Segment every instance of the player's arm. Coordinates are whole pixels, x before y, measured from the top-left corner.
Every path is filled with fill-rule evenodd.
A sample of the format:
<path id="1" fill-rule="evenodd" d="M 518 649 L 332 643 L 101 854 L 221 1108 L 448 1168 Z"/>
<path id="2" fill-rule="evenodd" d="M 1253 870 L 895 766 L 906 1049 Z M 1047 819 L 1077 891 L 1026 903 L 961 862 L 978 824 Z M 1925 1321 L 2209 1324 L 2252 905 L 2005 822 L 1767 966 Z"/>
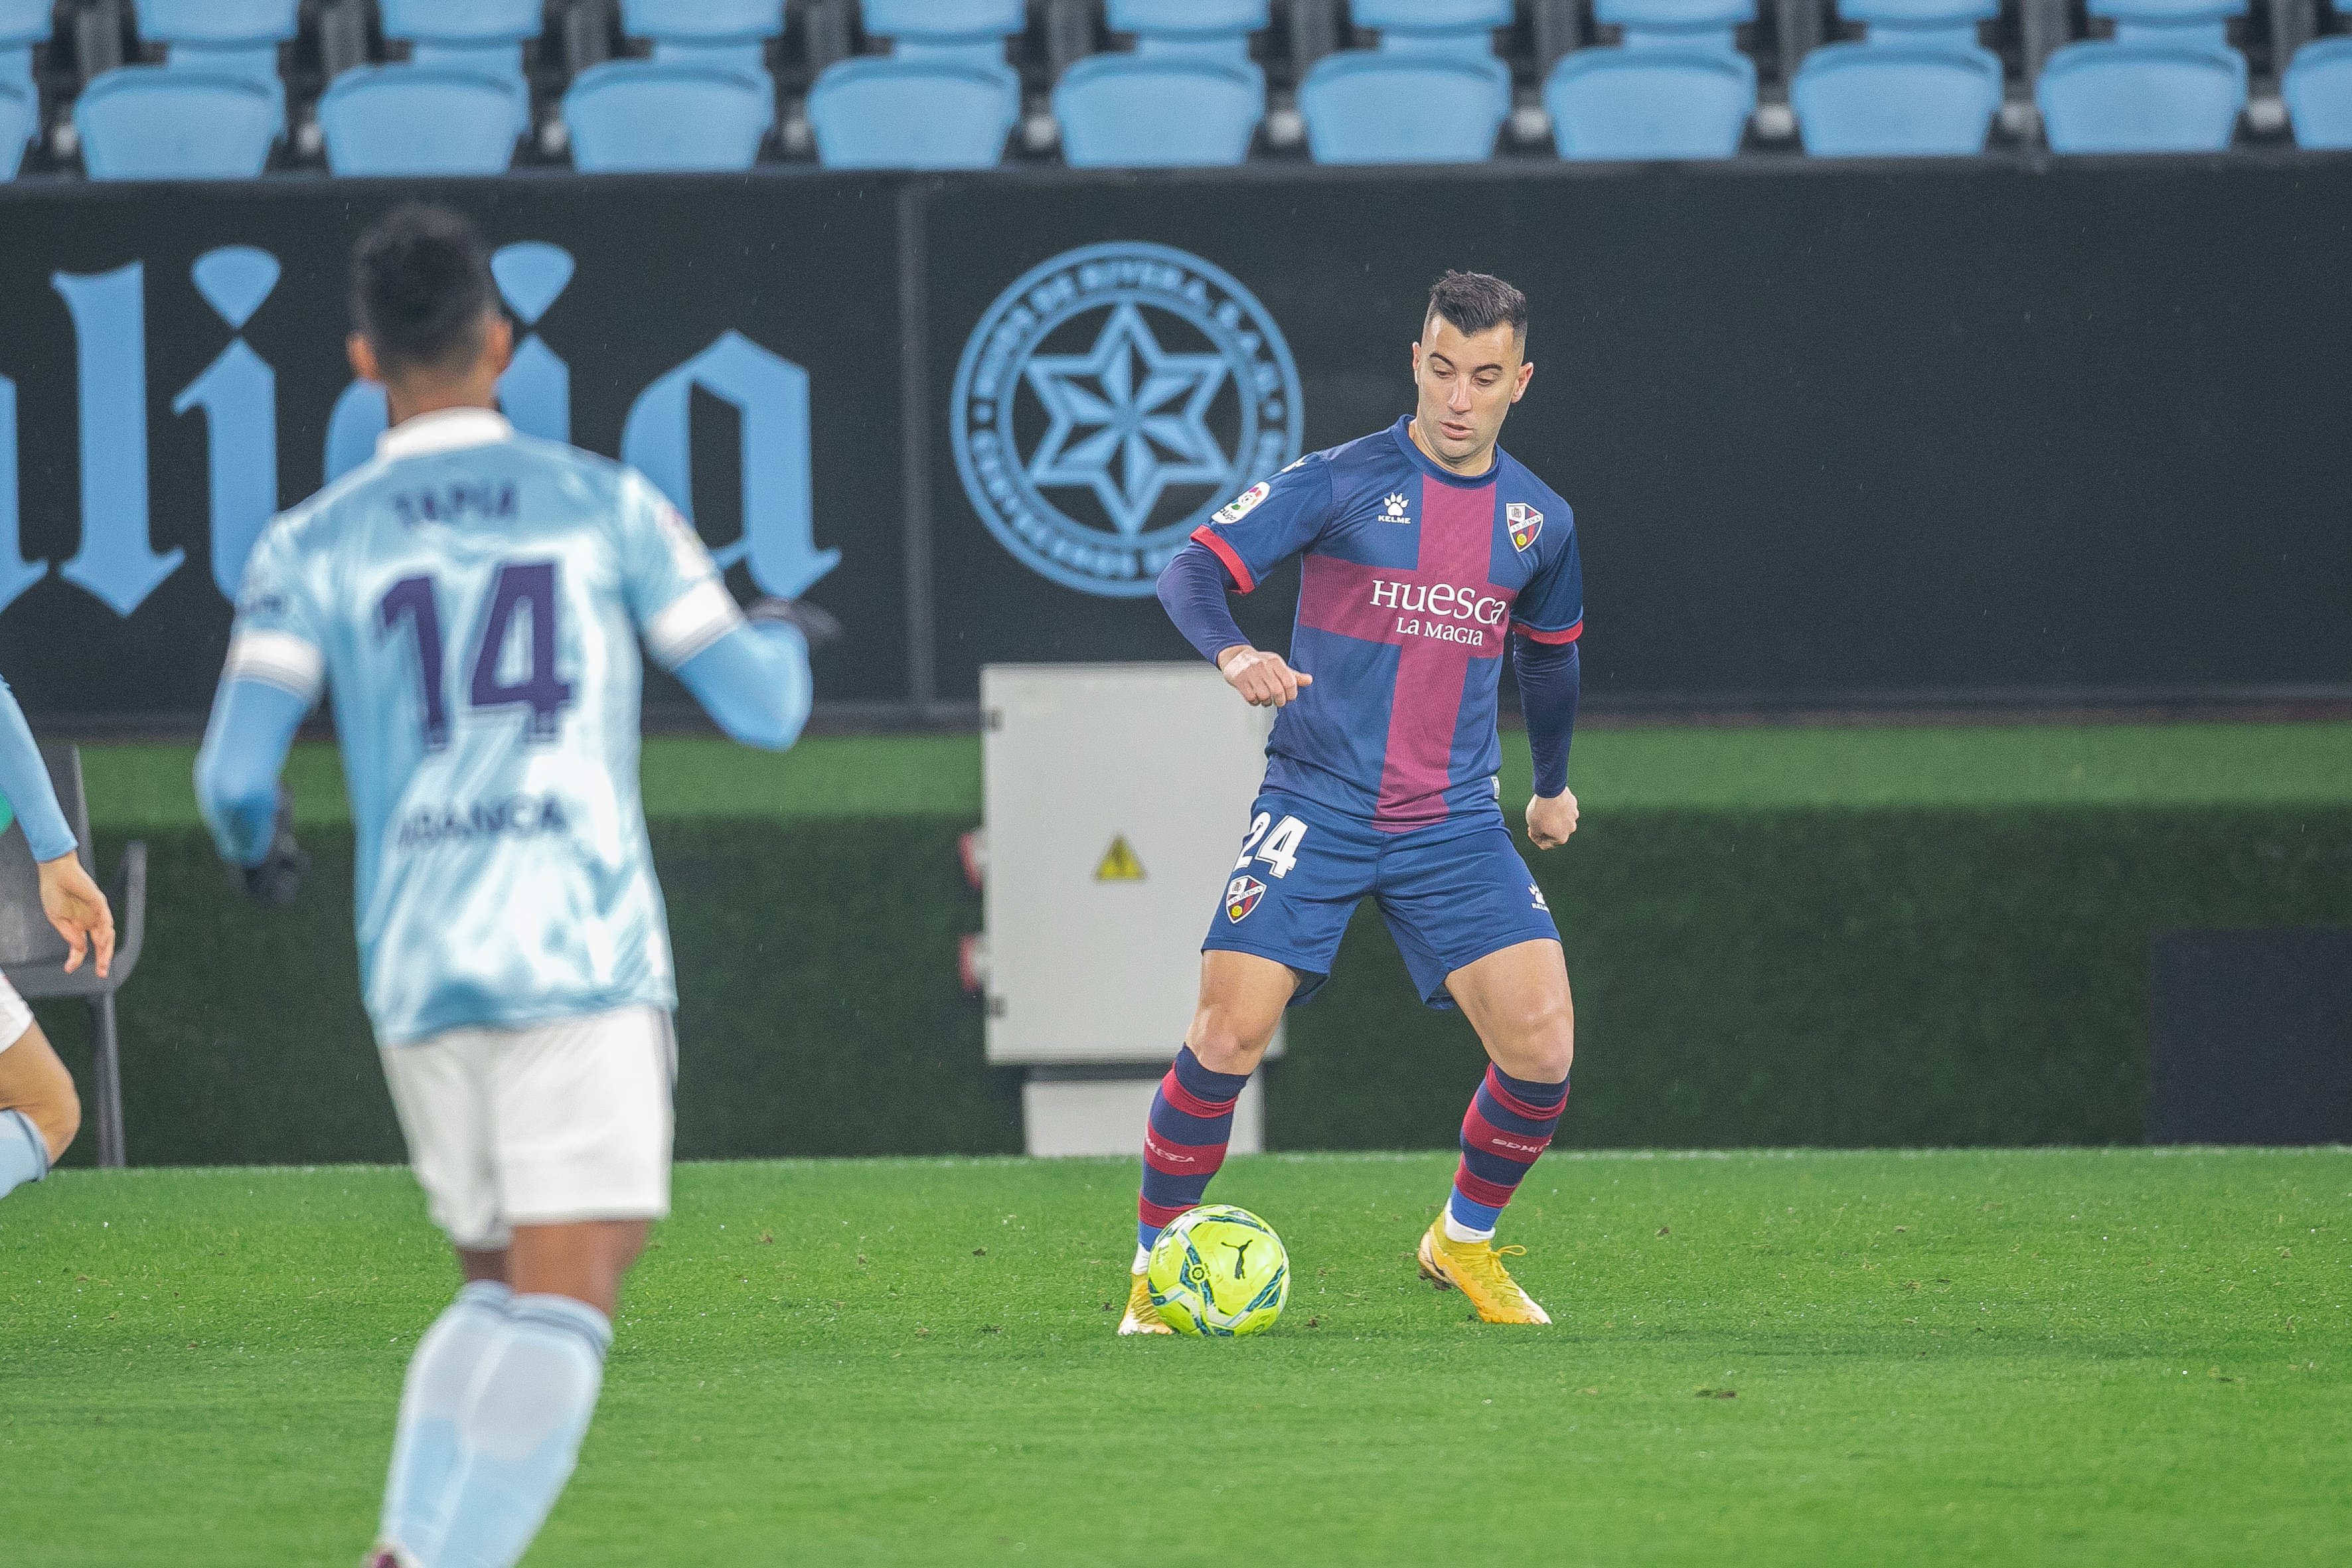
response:
<path id="1" fill-rule="evenodd" d="M 296 734 L 315 699 L 318 677 L 300 674 L 310 660 L 284 647 L 255 649 L 249 633 L 235 638 L 196 763 L 194 783 L 200 811 L 222 858 L 238 870 L 248 893 L 263 903 L 280 906 L 291 900 L 307 863 L 293 837 L 291 795 L 279 780 Z M 279 639 L 284 634 L 260 634 L 266 639 Z"/>
<path id="2" fill-rule="evenodd" d="M 1534 768 L 1534 791 L 1526 814 L 1529 837 L 1538 848 L 1559 847 L 1574 832 L 1578 817 L 1578 804 L 1568 787 L 1568 763 L 1580 694 L 1580 657 L 1576 641 L 1549 645 L 1522 635 L 1515 640 L 1514 658 Z"/>
<path id="3" fill-rule="evenodd" d="M 1580 554 L 1572 513 L 1563 505 L 1559 508 L 1560 541 L 1513 607 L 1514 657 L 1535 771 L 1533 796 L 1526 813 L 1530 841 L 1544 850 L 1564 844 L 1578 826 L 1578 805 L 1568 786 L 1568 758 L 1580 695 L 1580 673 L 1579 648 L 1583 624 L 1582 584 Z"/>
<path id="4" fill-rule="evenodd" d="M 66 971 L 75 971 L 94 948 L 94 968 L 101 977 L 109 973 L 116 937 L 110 904 L 80 864 L 76 839 L 65 819 L 35 739 L 9 688 L 0 679 L 0 789 L 23 827 L 39 872 L 40 897 L 46 917 L 69 945 Z"/>
<path id="5" fill-rule="evenodd" d="M 739 743 L 778 752 L 793 746 L 805 723 L 814 700 L 807 639 L 798 626 L 786 619 L 748 619 L 738 611 L 727 629 L 673 668 L 677 676 L 721 730 Z"/>
<path id="6" fill-rule="evenodd" d="M 1227 592 L 1251 593 L 1266 572 L 1310 544 L 1330 518 L 1332 489 L 1328 462 L 1318 455 L 1303 460 L 1236 499 L 1200 529 L 1162 570 L 1157 595 L 1171 621 L 1202 655 L 1216 665 L 1230 684 L 1254 705 L 1281 708 L 1312 684 L 1312 676 L 1294 669 L 1281 656 L 1252 647 L 1230 614 Z"/>
<path id="7" fill-rule="evenodd" d="M 325 687 L 325 654 L 307 588 L 304 555 L 282 521 L 266 530 L 248 560 L 223 673 L 195 767 L 194 784 L 200 812 L 223 858 L 238 870 L 248 892 L 263 903 L 279 905 L 291 901 L 306 862 L 293 837 L 291 796 L 279 781 L 297 731 Z"/>
<path id="8" fill-rule="evenodd" d="M 619 541 L 631 613 L 653 658 L 675 674 L 719 728 L 737 742 L 769 751 L 787 750 L 802 732 L 813 703 L 810 643 L 838 630 L 820 610 L 786 601 L 765 600 L 747 616 L 729 592 L 710 555 L 688 522 L 640 474 L 625 473 L 618 492 Z"/>

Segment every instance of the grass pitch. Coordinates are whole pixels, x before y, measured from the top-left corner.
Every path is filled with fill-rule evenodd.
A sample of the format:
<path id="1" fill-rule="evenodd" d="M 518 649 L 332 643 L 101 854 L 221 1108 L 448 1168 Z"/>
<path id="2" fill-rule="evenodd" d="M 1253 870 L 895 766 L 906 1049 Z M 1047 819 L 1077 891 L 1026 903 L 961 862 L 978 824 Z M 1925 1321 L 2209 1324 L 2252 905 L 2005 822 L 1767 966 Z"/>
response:
<path id="1" fill-rule="evenodd" d="M 1283 1324 L 1253 1342 L 1116 1341 L 1110 1332 L 1128 1264 L 1132 1162 L 939 1161 L 684 1166 L 676 1207 L 628 1293 L 596 1429 L 530 1564 L 999 1563 L 2338 1563 L 2352 1560 L 2351 1152 L 1549 1156 L 1506 1220 L 1527 1281 L 1559 1321 L 1551 1331 L 1487 1328 L 1414 1279 L 1410 1250 L 1446 1185 L 1450 1154 L 1237 1159 L 1214 1193 L 1264 1213 L 1286 1235 L 1297 1278 Z M 404 1361 L 454 1280 L 404 1173 L 329 1169 L 65 1174 L 0 1205 L 0 1555 L 12 1565 L 341 1565 L 369 1537 Z"/>

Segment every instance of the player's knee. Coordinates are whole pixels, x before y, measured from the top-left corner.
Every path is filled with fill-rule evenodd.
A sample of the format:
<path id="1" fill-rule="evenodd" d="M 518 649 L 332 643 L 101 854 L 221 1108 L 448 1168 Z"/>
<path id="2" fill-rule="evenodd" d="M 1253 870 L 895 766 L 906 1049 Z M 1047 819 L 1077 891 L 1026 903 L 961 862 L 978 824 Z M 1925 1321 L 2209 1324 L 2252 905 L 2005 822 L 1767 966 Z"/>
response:
<path id="1" fill-rule="evenodd" d="M 81 1122 L 81 1104 L 70 1075 L 60 1067 L 54 1074 L 44 1074 L 39 1094 L 21 1108 L 43 1136 L 52 1163 L 61 1157 L 78 1134 Z"/>
<path id="2" fill-rule="evenodd" d="M 1528 1007 L 1513 1023 L 1513 1075 L 1538 1082 L 1558 1082 L 1567 1079 L 1572 1068 L 1574 1034 L 1572 1004 L 1564 996 Z"/>
<path id="3" fill-rule="evenodd" d="M 1254 1070 L 1271 1041 L 1272 1026 L 1259 1026 L 1255 1020 L 1243 1018 L 1234 1010 L 1211 1006 L 1200 1010 L 1185 1041 L 1204 1068 L 1218 1073 L 1246 1074 Z"/>

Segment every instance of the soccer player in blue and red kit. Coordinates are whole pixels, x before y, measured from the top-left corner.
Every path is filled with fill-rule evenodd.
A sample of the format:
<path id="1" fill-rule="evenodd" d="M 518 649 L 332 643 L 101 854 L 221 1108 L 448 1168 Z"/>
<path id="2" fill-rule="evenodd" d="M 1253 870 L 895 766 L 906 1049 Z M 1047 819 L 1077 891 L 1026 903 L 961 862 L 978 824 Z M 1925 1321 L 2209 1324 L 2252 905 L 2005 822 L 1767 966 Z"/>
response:
<path id="1" fill-rule="evenodd" d="M 1284 1013 L 1321 986 L 1358 900 L 1375 898 L 1425 1004 L 1463 1009 L 1492 1058 L 1462 1125 L 1460 1163 L 1445 1208 L 1419 1244 L 1420 1272 L 1441 1289 L 1461 1289 L 1486 1322 L 1549 1322 L 1491 1245 L 1499 1213 L 1550 1139 L 1565 1105 L 1572 1051 L 1572 1005 L 1560 940 L 1543 897 L 1512 840 L 1501 809 L 1496 709 L 1505 643 L 1511 642 L 1535 768 L 1528 835 L 1539 849 L 1564 844 L 1577 824 L 1566 768 L 1577 700 L 1582 578 L 1569 506 L 1496 444 L 1507 415 L 1528 387 L 1527 299 L 1498 278 L 1451 271 L 1433 287 L 1413 361 L 1416 412 L 1386 430 L 1304 458 L 1219 511 L 1162 572 L 1158 594 L 1175 623 L 1249 702 L 1278 709 L 1264 784 L 1204 947 L 1200 999 L 1182 1049 L 1154 1099 L 1146 1136 L 1135 1274 L 1120 1333 L 1164 1332 L 1142 1271 L 1160 1228 L 1201 1201 L 1226 1151 L 1234 1106 Z M 1290 659 L 1251 647 L 1230 615 L 1227 591 L 1248 592 L 1283 560 L 1305 554 Z"/>

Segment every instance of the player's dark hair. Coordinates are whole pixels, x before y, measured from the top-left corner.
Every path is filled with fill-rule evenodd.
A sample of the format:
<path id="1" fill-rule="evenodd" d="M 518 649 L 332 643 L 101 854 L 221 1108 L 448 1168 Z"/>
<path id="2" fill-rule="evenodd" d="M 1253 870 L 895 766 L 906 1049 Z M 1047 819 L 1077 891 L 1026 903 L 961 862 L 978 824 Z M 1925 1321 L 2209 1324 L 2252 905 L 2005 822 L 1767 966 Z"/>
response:
<path id="1" fill-rule="evenodd" d="M 399 206 L 362 237 L 353 256 L 351 303 L 355 328 L 369 340 L 384 372 L 454 367 L 479 351 L 482 327 L 496 300 L 486 248 L 478 230 L 467 218 L 445 207 L 412 203 Z"/>
<path id="2" fill-rule="evenodd" d="M 1529 306 L 1524 292 L 1501 279 L 1484 273 L 1448 270 L 1430 289 L 1428 314 L 1442 317 L 1465 334 L 1472 336 L 1506 323 L 1512 327 L 1516 341 L 1524 345 L 1528 328 Z"/>

